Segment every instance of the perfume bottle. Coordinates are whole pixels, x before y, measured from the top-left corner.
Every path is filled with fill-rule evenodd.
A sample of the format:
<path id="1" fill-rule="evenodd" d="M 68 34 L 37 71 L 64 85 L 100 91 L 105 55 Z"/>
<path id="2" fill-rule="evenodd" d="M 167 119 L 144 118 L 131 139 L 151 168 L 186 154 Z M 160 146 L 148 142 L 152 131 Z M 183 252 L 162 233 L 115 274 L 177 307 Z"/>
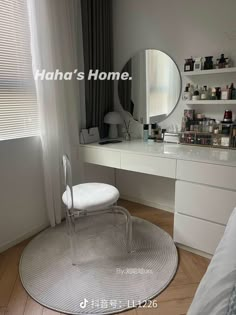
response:
<path id="1" fill-rule="evenodd" d="M 190 85 L 190 83 L 186 85 L 183 95 L 183 100 L 187 101 L 185 100 L 191 100 Z"/>
<path id="2" fill-rule="evenodd" d="M 197 85 L 196 87 L 193 94 L 192 99 L 195 100 L 199 100 L 200 98 L 200 93 Z"/>
<path id="3" fill-rule="evenodd" d="M 227 61 L 224 55 L 225 54 L 221 54 L 220 60 L 219 58 L 218 60 L 218 64 L 219 68 L 225 68 Z"/>
<path id="4" fill-rule="evenodd" d="M 155 138 L 155 132 L 157 128 L 158 127 L 156 123 L 152 123 L 154 124 L 151 124 L 151 137 L 154 138 Z"/>
<path id="5" fill-rule="evenodd" d="M 230 99 L 231 99 L 235 100 L 236 98 L 236 89 L 234 88 L 234 84 L 232 83 L 230 87 Z"/>
<path id="6" fill-rule="evenodd" d="M 215 90 L 216 99 L 219 100 L 221 99 L 221 87 L 216 87 Z"/>
<path id="7" fill-rule="evenodd" d="M 227 84 L 226 88 L 222 88 L 221 91 L 221 100 L 226 100 L 230 99 L 230 90 Z"/>
<path id="8" fill-rule="evenodd" d="M 189 88 L 190 95 L 190 99 L 191 101 L 194 91 L 194 86 L 192 85 L 191 84 Z"/>
<path id="9" fill-rule="evenodd" d="M 212 61 L 213 57 L 214 56 L 207 56 L 206 58 L 205 56 L 204 69 L 205 70 L 213 69 L 213 59 Z"/>
<path id="10" fill-rule="evenodd" d="M 202 57 L 197 57 L 196 59 L 195 57 L 194 70 L 194 71 L 198 71 L 202 70 L 202 63 L 203 65 L 202 61 Z"/>
<path id="11" fill-rule="evenodd" d="M 185 59 L 184 70 L 185 72 L 192 71 L 193 71 L 194 67 L 194 61 L 192 57 L 191 58 Z"/>
<path id="12" fill-rule="evenodd" d="M 208 91 L 207 86 L 204 86 L 201 94 L 201 100 L 207 100 L 208 98 Z"/>
<path id="13" fill-rule="evenodd" d="M 216 89 L 214 88 L 212 88 L 211 93 L 211 100 L 217 100 L 216 93 Z"/>

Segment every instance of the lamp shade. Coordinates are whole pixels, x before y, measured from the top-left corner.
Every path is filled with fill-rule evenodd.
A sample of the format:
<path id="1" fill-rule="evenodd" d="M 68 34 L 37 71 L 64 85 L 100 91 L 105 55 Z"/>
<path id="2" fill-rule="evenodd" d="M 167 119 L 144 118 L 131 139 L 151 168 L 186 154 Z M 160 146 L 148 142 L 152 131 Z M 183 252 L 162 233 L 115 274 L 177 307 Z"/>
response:
<path id="1" fill-rule="evenodd" d="M 119 112 L 118 112 L 112 111 L 114 112 L 109 112 L 105 115 L 104 120 L 105 123 L 107 124 L 114 125 L 118 125 L 123 123 L 123 120 Z"/>

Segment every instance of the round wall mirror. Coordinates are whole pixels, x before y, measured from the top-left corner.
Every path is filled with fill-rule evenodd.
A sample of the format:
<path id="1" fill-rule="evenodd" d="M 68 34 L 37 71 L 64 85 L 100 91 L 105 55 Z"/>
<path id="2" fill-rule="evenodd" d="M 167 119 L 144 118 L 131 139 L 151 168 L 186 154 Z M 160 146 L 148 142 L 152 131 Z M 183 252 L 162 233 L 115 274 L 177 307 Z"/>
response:
<path id="1" fill-rule="evenodd" d="M 181 91 L 181 78 L 179 70 L 175 62 L 166 54 L 158 50 L 151 49 L 147 49 L 138 53 L 130 59 L 128 61 L 123 68 L 121 73 L 128 72 L 132 80 L 119 80 L 118 85 L 118 91 L 120 102 L 124 109 L 125 110 L 131 113 L 134 118 L 142 123 L 158 123 L 167 118 L 174 109 L 179 100 Z"/>

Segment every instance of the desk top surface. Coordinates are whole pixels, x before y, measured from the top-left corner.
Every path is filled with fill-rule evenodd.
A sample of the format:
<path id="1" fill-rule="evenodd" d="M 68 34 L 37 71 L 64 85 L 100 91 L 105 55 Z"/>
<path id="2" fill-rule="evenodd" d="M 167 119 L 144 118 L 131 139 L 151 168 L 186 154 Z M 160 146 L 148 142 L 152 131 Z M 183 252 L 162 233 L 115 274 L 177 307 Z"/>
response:
<path id="1" fill-rule="evenodd" d="M 215 148 L 191 146 L 178 144 L 162 143 L 148 143 L 141 140 L 134 140 L 130 141 L 124 141 L 120 143 L 101 145 L 97 143 L 87 144 L 81 144 L 82 147 L 87 147 L 104 150 L 112 150 L 122 152 L 131 153 L 169 158 L 180 160 L 184 160 L 214 164 L 232 166 L 236 167 L 236 150 L 225 149 L 221 149 Z"/>

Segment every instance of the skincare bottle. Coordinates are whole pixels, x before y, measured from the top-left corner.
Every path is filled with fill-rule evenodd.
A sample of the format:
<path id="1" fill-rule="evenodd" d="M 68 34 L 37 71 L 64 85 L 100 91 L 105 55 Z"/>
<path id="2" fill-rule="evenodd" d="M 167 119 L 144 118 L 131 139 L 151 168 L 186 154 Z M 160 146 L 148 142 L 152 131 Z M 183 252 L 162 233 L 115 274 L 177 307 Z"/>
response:
<path id="1" fill-rule="evenodd" d="M 208 97 L 208 93 L 207 86 L 204 86 L 201 94 L 201 100 L 206 100 Z"/>
<path id="2" fill-rule="evenodd" d="M 202 70 L 202 57 L 197 57 L 199 58 L 195 58 L 194 69 L 194 71 L 198 71 Z"/>
<path id="3" fill-rule="evenodd" d="M 225 68 L 226 62 L 226 58 L 225 60 L 224 54 L 221 54 L 221 56 L 218 63 L 220 69 L 221 68 Z"/>
<path id="4" fill-rule="evenodd" d="M 205 70 L 213 69 L 213 59 L 212 61 L 213 57 L 214 56 L 207 56 L 206 58 L 205 56 L 204 69 Z"/>
<path id="5" fill-rule="evenodd" d="M 160 126 L 156 125 L 155 135 L 156 141 L 160 141 L 162 139 L 161 128 Z"/>
<path id="6" fill-rule="evenodd" d="M 234 85 L 232 82 L 229 88 L 229 99 L 233 99 L 234 89 L 235 91 Z"/>
<path id="7" fill-rule="evenodd" d="M 221 91 L 221 100 L 228 100 L 230 97 L 229 98 L 230 94 L 230 90 L 227 84 L 226 88 L 222 88 Z"/>
<path id="8" fill-rule="evenodd" d="M 185 72 L 192 71 L 193 71 L 194 67 L 194 61 L 192 57 L 191 58 L 185 59 L 184 70 Z"/>
<path id="9" fill-rule="evenodd" d="M 190 95 L 190 99 L 191 101 L 194 91 L 194 86 L 192 85 L 191 84 L 189 89 Z"/>
<path id="10" fill-rule="evenodd" d="M 143 127 L 143 141 L 146 142 L 148 141 L 149 133 L 149 124 L 144 124 Z"/>
<path id="11" fill-rule="evenodd" d="M 152 123 L 154 124 L 151 124 L 151 137 L 154 138 L 155 138 L 155 132 L 157 128 L 157 124 L 156 123 Z"/>
<path id="12" fill-rule="evenodd" d="M 215 88 L 212 88 L 211 93 L 211 100 L 217 100 L 216 93 L 216 92 Z"/>
<path id="13" fill-rule="evenodd" d="M 198 87 L 197 85 L 194 91 L 192 99 L 195 100 L 199 100 L 200 98 L 200 94 L 198 88 Z"/>
<path id="14" fill-rule="evenodd" d="M 187 101 L 185 100 L 191 100 L 190 88 L 190 84 L 187 84 L 184 91 L 183 96 L 183 100 Z"/>
<path id="15" fill-rule="evenodd" d="M 236 99 L 236 90 L 233 83 L 232 83 L 230 87 L 230 97 L 233 101 L 234 100 Z"/>
<path id="16" fill-rule="evenodd" d="M 219 100 L 221 99 L 221 87 L 216 87 L 215 90 L 216 99 Z"/>

